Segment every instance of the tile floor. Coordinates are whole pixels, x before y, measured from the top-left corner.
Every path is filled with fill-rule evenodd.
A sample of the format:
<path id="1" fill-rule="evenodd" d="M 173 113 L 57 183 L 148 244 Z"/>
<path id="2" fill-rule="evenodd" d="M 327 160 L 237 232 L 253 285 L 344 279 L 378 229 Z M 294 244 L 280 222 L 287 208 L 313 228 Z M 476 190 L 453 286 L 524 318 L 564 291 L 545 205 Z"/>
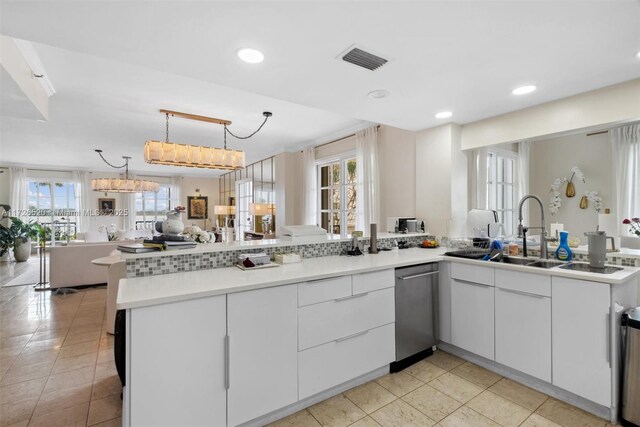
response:
<path id="1" fill-rule="evenodd" d="M 31 286 L 0 287 L 0 426 L 121 426 L 121 388 L 113 360 L 113 338 L 105 332 L 106 291 L 104 287 L 84 289 L 75 294 L 54 295 L 50 292 L 35 292 Z M 346 426 L 362 427 L 377 426 L 438 426 L 443 427 L 484 426 L 504 427 L 593 426 L 604 427 L 609 425 L 605 421 L 442 351 L 400 373 L 387 375 L 324 401 L 272 424 L 277 427 Z M 26 270 L 21 266 L 9 266 L 0 264 L 0 285 Z"/>

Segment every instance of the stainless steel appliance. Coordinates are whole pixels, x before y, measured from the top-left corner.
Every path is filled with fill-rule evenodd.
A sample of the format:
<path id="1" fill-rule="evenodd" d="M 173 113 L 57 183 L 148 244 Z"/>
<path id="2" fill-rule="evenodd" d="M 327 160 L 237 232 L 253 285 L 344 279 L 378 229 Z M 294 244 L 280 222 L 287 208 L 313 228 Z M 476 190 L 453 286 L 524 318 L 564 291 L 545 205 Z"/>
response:
<path id="1" fill-rule="evenodd" d="M 438 263 L 430 263 L 395 269 L 395 276 L 396 346 L 396 361 L 390 364 L 391 372 L 397 372 L 432 354 L 436 342 L 437 320 L 438 280 Z"/>
<path id="2" fill-rule="evenodd" d="M 622 412 L 621 423 L 624 426 L 634 426 L 636 427 L 640 425 L 640 324 L 640 306 L 626 311 L 622 317 L 622 332 L 623 356 L 622 403 L 621 408 Z"/>

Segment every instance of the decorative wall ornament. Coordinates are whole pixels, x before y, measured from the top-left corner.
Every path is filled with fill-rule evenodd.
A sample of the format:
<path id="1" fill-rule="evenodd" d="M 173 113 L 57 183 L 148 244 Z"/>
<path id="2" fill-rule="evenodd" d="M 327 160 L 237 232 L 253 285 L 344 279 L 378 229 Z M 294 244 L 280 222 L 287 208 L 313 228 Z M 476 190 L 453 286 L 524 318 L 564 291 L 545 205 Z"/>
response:
<path id="1" fill-rule="evenodd" d="M 566 187 L 565 194 L 567 198 L 573 198 L 576 194 L 574 179 L 578 179 L 585 183 L 586 181 L 584 174 L 576 165 L 571 170 L 572 173 L 570 178 L 562 177 L 554 180 L 550 187 L 550 195 L 549 210 L 552 215 L 556 214 L 562 206 L 561 191 L 562 186 L 566 183 Z M 598 212 L 600 212 L 602 208 L 602 199 L 596 191 L 585 191 L 584 195 L 580 198 L 579 207 L 582 209 L 587 209 L 590 201 L 593 205 L 594 209 Z"/>

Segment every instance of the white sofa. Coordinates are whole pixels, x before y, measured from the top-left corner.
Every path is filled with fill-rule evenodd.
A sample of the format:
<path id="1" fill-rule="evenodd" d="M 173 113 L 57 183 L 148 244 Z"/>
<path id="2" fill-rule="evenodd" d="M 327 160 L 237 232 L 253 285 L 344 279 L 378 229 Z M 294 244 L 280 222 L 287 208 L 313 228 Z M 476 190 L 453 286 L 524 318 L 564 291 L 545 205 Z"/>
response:
<path id="1" fill-rule="evenodd" d="M 50 288 L 70 287 L 86 285 L 105 284 L 108 282 L 108 274 L 107 269 L 101 266 L 94 265 L 91 261 L 95 259 L 108 256 L 116 249 L 119 244 L 130 243 L 134 241 L 111 241 L 113 242 L 91 243 L 82 243 L 72 242 L 67 246 L 57 246 L 50 248 Z"/>

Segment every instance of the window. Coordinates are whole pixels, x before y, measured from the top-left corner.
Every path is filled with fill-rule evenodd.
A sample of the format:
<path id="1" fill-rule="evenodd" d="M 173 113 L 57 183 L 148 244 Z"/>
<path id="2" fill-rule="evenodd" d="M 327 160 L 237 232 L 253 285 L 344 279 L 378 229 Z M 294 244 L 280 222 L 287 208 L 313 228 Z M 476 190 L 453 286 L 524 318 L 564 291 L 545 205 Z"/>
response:
<path id="1" fill-rule="evenodd" d="M 155 222 L 165 220 L 167 211 L 171 208 L 170 203 L 171 194 L 169 184 L 162 184 L 158 192 L 147 192 L 135 193 L 136 225 L 137 229 L 149 228 L 153 229 Z"/>
<path id="2" fill-rule="evenodd" d="M 319 211 L 319 222 L 322 228 L 326 229 L 328 233 L 340 235 L 344 237 L 355 230 L 357 196 L 356 191 L 356 161 L 352 154 L 339 159 L 330 161 L 318 165 Z"/>
<path id="3" fill-rule="evenodd" d="M 53 228 L 55 240 L 63 240 L 68 236 L 72 238 L 76 232 L 76 217 L 78 214 L 76 193 L 74 184 L 70 182 L 58 182 L 51 180 L 45 180 L 41 181 L 28 181 L 28 198 L 29 216 L 36 221 L 45 227 L 47 239 L 50 239 L 50 234 Z"/>
<path id="4" fill-rule="evenodd" d="M 252 218 L 249 211 L 249 206 L 253 201 L 253 183 L 252 179 L 244 179 L 235 182 L 236 206 L 236 221 L 235 225 L 236 229 L 236 240 L 244 240 L 245 236 L 244 237 L 245 232 L 249 232 L 253 231 Z"/>
<path id="5" fill-rule="evenodd" d="M 487 157 L 487 193 L 488 208 L 496 211 L 498 215 L 498 221 L 504 225 L 504 235 L 509 236 L 514 235 L 517 214 L 516 209 L 517 186 L 516 181 L 516 167 L 517 153 L 506 151 L 489 151 Z"/>

